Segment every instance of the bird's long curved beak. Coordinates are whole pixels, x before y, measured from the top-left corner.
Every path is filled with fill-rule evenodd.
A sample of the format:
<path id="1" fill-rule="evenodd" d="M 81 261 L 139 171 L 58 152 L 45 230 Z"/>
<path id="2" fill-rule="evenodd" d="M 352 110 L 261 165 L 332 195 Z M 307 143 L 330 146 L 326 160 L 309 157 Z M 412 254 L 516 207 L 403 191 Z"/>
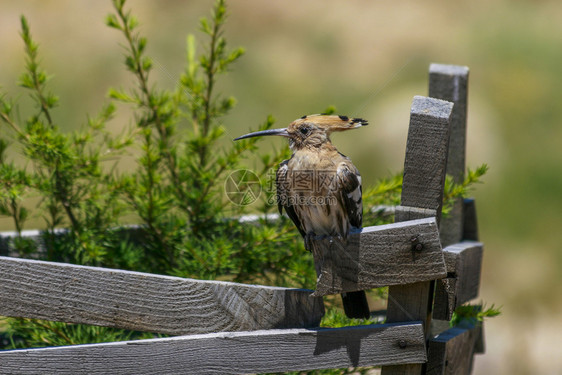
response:
<path id="1" fill-rule="evenodd" d="M 234 141 L 253 137 L 266 136 L 273 136 L 273 135 L 289 137 L 289 135 L 287 131 L 287 128 L 282 128 L 280 129 L 270 129 L 251 133 L 235 138 Z"/>

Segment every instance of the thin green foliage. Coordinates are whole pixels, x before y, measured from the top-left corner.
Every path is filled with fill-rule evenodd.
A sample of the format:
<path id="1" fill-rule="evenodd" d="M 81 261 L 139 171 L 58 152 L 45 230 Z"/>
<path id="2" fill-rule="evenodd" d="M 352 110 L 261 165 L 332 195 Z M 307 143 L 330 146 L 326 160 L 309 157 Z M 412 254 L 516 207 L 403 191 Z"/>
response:
<path id="1" fill-rule="evenodd" d="M 106 185 L 108 176 L 102 173 L 101 163 L 110 153 L 126 146 L 115 141 L 95 143 L 94 139 L 101 138 L 107 140 L 109 136 L 103 130 L 105 123 L 111 119 L 115 108 L 110 105 L 103 108 L 99 116 L 90 120 L 82 130 L 66 133 L 61 131 L 52 112 L 58 102 L 58 98 L 48 90 L 47 84 L 49 77 L 38 63 L 38 46 L 32 38 L 27 20 L 22 16 L 21 25 L 26 57 L 26 69 L 19 79 L 20 86 L 30 91 L 32 100 L 37 110 L 22 124 L 17 123 L 13 100 L 0 97 L 0 115 L 3 121 L 13 132 L 13 138 L 29 164 L 29 168 L 22 168 L 1 158 L 4 181 L 3 188 L 8 193 L 3 195 L 2 213 L 12 217 L 19 234 L 30 212 L 18 202 L 30 191 L 40 196 L 42 212 L 45 223 L 45 237 L 49 245 L 46 259 L 71 261 L 83 264 L 101 264 L 108 250 L 99 244 L 98 238 L 108 227 L 116 225 L 116 217 L 120 208 L 116 193 Z M 69 229 L 68 243 L 72 243 L 72 250 L 58 246 L 54 229 L 65 225 Z M 1 151 L 5 155 L 6 146 Z M 3 145 L 9 143 L 4 139 Z"/>
<path id="2" fill-rule="evenodd" d="M 22 206 L 21 201 L 31 183 L 29 175 L 23 170 L 16 167 L 13 162 L 7 162 L 5 153 L 9 143 L 0 138 L 0 183 L 2 187 L 0 190 L 0 214 L 7 216 L 12 217 L 17 232 L 20 237 L 25 222 L 28 218 L 29 214 L 29 210 Z"/>
<path id="3" fill-rule="evenodd" d="M 370 319 L 358 319 L 348 318 L 342 310 L 336 309 L 329 309 L 323 317 L 320 326 L 323 327 L 330 328 L 346 326 L 354 326 L 375 324 L 379 324 L 381 321 Z"/>
<path id="4" fill-rule="evenodd" d="M 466 198 L 474 185 L 482 182 L 482 177 L 486 174 L 489 169 L 488 165 L 485 163 L 475 169 L 467 168 L 467 172 L 464 180 L 460 183 L 455 183 L 453 177 L 448 174 L 445 181 L 442 214 L 445 216 L 449 214 L 457 198 Z"/>
<path id="5" fill-rule="evenodd" d="M 483 322 L 487 318 L 492 318 L 501 315 L 501 307 L 496 307 L 493 303 L 490 307 L 486 307 L 485 303 L 481 303 L 477 305 L 467 304 L 457 307 L 452 316 L 450 323 L 451 327 L 457 326 L 461 326 L 465 325 L 470 326 Z"/>
<path id="6" fill-rule="evenodd" d="M 149 338 L 153 338 L 153 335 L 145 333 L 135 332 L 105 327 L 76 324 L 68 324 L 59 322 L 55 322 L 18 318 L 10 320 L 9 334 L 12 348 L 26 348 L 30 346 L 39 347 L 73 345 L 85 343 L 98 343 L 110 341 L 117 341 Z"/>
<path id="7" fill-rule="evenodd" d="M 136 32 L 138 21 L 124 9 L 124 2 L 114 1 L 115 13 L 106 19 L 107 25 L 120 31 L 125 39 L 125 66 L 136 77 L 138 89 L 126 90 L 110 89 L 110 98 L 133 106 L 136 112 L 136 132 L 141 151 L 137 171 L 121 176 L 117 181 L 134 212 L 142 220 L 148 240 L 146 264 L 154 271 L 194 277 L 213 278 L 239 270 L 236 279 L 255 273 L 255 268 L 247 269 L 248 263 L 237 261 L 236 252 L 244 253 L 248 247 L 246 239 L 265 235 L 252 228 L 248 230 L 224 218 L 224 212 L 228 202 L 220 198 L 226 174 L 241 168 L 242 153 L 256 148 L 257 139 L 237 143 L 221 148 L 218 143 L 226 131 L 220 119 L 233 108 L 235 101 L 233 97 L 223 97 L 215 93 L 216 82 L 244 52 L 243 48 L 228 49 L 223 29 L 226 18 L 226 7 L 223 0 L 215 4 L 210 19 L 201 18 L 200 29 L 207 39 L 207 49 L 203 54 L 197 55 L 194 35 L 187 36 L 186 66 L 178 81 L 179 85 L 174 92 L 159 90 L 148 81 L 153 61 L 144 54 L 147 40 Z M 178 124 L 187 122 L 189 131 L 185 134 L 177 134 Z M 267 129 L 273 125 L 274 121 L 270 116 L 258 129 Z M 244 207 L 236 207 L 236 213 L 241 213 Z M 224 233 L 231 233 L 231 237 L 225 237 Z"/>

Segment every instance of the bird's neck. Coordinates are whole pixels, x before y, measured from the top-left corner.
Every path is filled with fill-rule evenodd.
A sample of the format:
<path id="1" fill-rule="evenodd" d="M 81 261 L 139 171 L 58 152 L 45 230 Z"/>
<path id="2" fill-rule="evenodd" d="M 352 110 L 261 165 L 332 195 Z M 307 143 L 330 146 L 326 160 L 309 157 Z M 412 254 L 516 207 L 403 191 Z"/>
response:
<path id="1" fill-rule="evenodd" d="M 329 141 L 331 140 L 327 140 L 321 143 L 301 144 L 290 142 L 290 148 L 293 153 L 302 152 L 309 152 L 328 153 L 337 152 L 336 147 Z"/>

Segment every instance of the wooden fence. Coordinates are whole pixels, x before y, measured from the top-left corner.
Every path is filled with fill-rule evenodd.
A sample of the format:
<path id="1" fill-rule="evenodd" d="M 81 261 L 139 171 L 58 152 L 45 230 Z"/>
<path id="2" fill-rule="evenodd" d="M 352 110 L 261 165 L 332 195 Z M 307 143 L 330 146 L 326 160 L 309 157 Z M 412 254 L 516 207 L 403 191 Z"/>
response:
<path id="1" fill-rule="evenodd" d="M 444 218 L 440 216 L 446 172 L 458 181 L 464 178 L 468 68 L 432 63 L 429 76 L 429 97 L 417 96 L 413 98 L 404 167 L 404 179 L 401 203 L 395 210 L 395 223 L 367 228 L 353 234 L 344 251 L 332 242 L 323 245 L 314 255 L 319 275 L 316 291 L 295 289 L 187 279 L 126 271 L 5 257 L 0 257 L 0 315 L 99 325 L 178 336 L 167 338 L 33 349 L 0 351 L 0 374 L 155 374 L 237 374 L 380 365 L 384 374 L 469 374 L 474 353 L 483 352 L 482 326 L 447 327 L 454 308 L 478 296 L 482 248 L 478 240 L 474 200 L 457 200 L 451 214 Z M 386 324 L 327 329 L 318 327 L 324 312 L 322 295 L 390 286 Z"/>

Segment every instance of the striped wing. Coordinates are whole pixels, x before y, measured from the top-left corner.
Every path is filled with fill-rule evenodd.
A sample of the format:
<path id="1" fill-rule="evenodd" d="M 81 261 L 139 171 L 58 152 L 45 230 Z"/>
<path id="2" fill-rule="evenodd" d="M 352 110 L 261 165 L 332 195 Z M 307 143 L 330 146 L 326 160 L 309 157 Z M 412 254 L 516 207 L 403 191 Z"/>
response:
<path id="1" fill-rule="evenodd" d="M 289 217 L 293 222 L 299 231 L 303 238 L 307 235 L 302 224 L 297 214 L 294 206 L 290 204 L 290 200 L 288 198 L 290 195 L 290 182 L 288 179 L 288 164 L 289 160 L 284 160 L 279 166 L 276 177 L 277 200 L 279 212 L 281 215 L 284 208 Z"/>
<path id="2" fill-rule="evenodd" d="M 340 199 L 347 214 L 351 226 L 357 228 L 361 228 L 362 224 L 362 194 L 361 177 L 357 169 L 349 162 L 342 162 L 338 165 L 337 172 L 337 179 L 340 192 Z"/>

